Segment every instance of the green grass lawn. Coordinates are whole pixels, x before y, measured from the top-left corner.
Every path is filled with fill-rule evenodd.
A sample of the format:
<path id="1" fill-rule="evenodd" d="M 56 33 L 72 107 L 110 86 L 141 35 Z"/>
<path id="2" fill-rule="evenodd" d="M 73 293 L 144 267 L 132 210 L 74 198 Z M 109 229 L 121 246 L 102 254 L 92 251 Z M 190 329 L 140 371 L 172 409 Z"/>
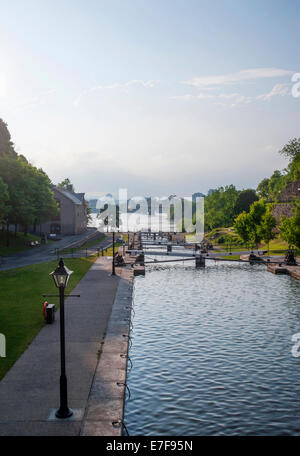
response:
<path id="1" fill-rule="evenodd" d="M 231 251 L 235 252 L 243 250 L 249 250 L 243 244 L 241 245 L 235 244 L 234 241 L 237 241 L 238 237 L 236 233 L 229 230 L 233 228 L 217 228 L 205 234 L 205 237 L 213 243 L 215 247 L 219 248 L 221 252 L 229 253 L 229 247 L 228 242 L 222 243 L 218 243 L 218 239 L 221 237 L 232 238 Z M 270 241 L 269 250 L 269 255 L 284 255 L 288 248 L 288 244 L 277 236 L 274 240 Z M 268 247 L 266 243 L 262 242 L 259 246 L 259 250 L 268 250 Z M 257 247 L 253 247 L 255 251 Z"/>
<path id="2" fill-rule="evenodd" d="M 67 248 L 61 250 L 65 253 L 75 253 L 75 252 L 90 248 L 91 247 L 92 247 L 105 239 L 106 235 L 103 234 L 103 235 L 95 240 L 88 242 L 79 247 L 69 249 Z"/>
<path id="3" fill-rule="evenodd" d="M 284 241 L 277 237 L 274 240 L 270 241 L 269 248 L 270 249 L 269 253 L 272 254 L 283 254 L 288 250 L 288 246 L 287 242 Z M 263 250 L 268 250 L 268 246 L 263 241 L 260 245 L 260 249 Z"/>
<path id="4" fill-rule="evenodd" d="M 83 252 L 82 255 L 85 256 L 85 252 L 84 252 L 87 247 L 88 250 L 88 247 L 84 246 L 82 246 L 82 247 L 74 249 L 70 249 L 66 250 L 63 251 L 63 254 L 70 254 L 74 253 L 74 255 L 77 251 L 81 251 Z M 103 251 L 103 256 L 112 256 L 113 252 L 113 248 L 111 247 L 107 248 L 104 248 Z M 115 254 L 118 250 L 118 247 L 123 244 L 120 242 L 115 242 Z M 101 248 L 99 248 L 99 256 L 102 256 Z M 98 253 L 96 252 L 92 254 L 94 255 Z"/>
<path id="5" fill-rule="evenodd" d="M 45 325 L 42 313 L 42 306 L 45 299 L 41 296 L 44 294 L 56 294 L 58 290 L 54 285 L 53 279 L 48 274 L 57 267 L 58 262 L 55 260 L 50 262 L 28 266 L 11 270 L 0 272 L 0 279 L 1 283 L 0 294 L 0 333 L 4 334 L 6 338 L 6 358 L 0 358 L 0 380 L 28 346 L 40 330 Z M 70 259 L 65 260 L 66 266 L 70 269 L 74 271 L 70 278 L 69 284 L 67 288 L 67 292 L 71 291 L 86 273 L 97 257 L 94 257 Z M 58 308 L 58 298 L 47 298 L 48 302 L 55 303 Z"/>
<path id="6" fill-rule="evenodd" d="M 229 260 L 238 260 L 240 259 L 240 255 L 224 255 L 226 256 L 221 256 L 221 258 Z"/>
<path id="7" fill-rule="evenodd" d="M 9 246 L 6 246 L 6 232 L 0 231 L 0 256 L 4 256 L 9 254 L 13 254 L 22 251 L 30 249 L 39 248 L 35 247 L 28 246 L 28 243 L 32 241 L 36 241 L 40 242 L 41 240 L 40 236 L 36 236 L 31 234 L 27 234 L 26 237 L 22 232 L 17 232 L 17 236 L 12 232 L 10 233 Z M 47 242 L 52 242 L 51 240 Z"/>
<path id="8" fill-rule="evenodd" d="M 112 256 L 113 254 L 113 248 L 112 246 L 107 249 L 104 249 L 103 256 Z M 115 253 L 117 253 L 118 249 L 118 247 L 122 245 L 122 243 L 120 242 L 116 242 L 115 245 Z M 101 255 L 101 250 L 100 252 L 100 257 Z"/>

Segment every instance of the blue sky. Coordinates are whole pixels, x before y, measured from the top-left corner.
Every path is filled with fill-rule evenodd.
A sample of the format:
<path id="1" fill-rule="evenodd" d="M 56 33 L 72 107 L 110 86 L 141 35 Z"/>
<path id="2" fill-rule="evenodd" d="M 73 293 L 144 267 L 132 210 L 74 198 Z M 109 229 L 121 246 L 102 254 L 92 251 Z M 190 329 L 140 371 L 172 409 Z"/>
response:
<path id="1" fill-rule="evenodd" d="M 132 195 L 168 195 L 172 193 L 187 195 L 232 183 L 240 188 L 255 187 L 262 178 L 271 174 L 274 169 L 282 169 L 286 163 L 277 152 L 290 139 L 299 135 L 300 98 L 291 97 L 291 76 L 300 71 L 299 52 L 299 25 L 300 1 L 291 1 L 111 0 L 26 0 L 2 0 L 1 5 L 0 28 L 0 116 L 7 122 L 18 151 L 28 157 L 33 164 L 44 169 L 55 183 L 69 176 L 78 191 L 84 191 L 91 195 L 117 191 L 126 187 Z"/>

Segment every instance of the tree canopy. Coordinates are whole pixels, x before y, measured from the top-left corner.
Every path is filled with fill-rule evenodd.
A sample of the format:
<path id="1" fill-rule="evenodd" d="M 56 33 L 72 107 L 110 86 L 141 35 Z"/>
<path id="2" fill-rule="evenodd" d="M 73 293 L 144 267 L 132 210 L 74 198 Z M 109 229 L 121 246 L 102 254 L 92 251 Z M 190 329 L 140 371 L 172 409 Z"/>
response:
<path id="1" fill-rule="evenodd" d="M 289 161 L 287 167 L 282 171 L 277 170 L 273 172 L 272 176 L 269 178 L 264 178 L 259 184 L 257 188 L 257 192 L 259 196 L 274 201 L 280 195 L 281 191 L 285 188 L 288 183 L 293 182 L 300 178 L 300 138 L 294 138 L 287 143 L 279 152 L 282 155 L 286 157 Z"/>
<path id="2" fill-rule="evenodd" d="M 71 185 L 73 190 L 74 190 L 74 187 L 69 178 L 65 178 L 63 181 L 57 184 L 57 187 L 59 187 L 66 190 L 70 188 Z"/>
<path id="3" fill-rule="evenodd" d="M 205 198 L 205 229 L 213 229 L 219 227 L 228 227 L 232 225 L 236 216 L 243 211 L 248 212 L 252 203 L 258 200 L 258 198 L 254 189 L 237 190 L 234 185 L 228 185 L 230 186 L 220 187 L 215 190 Z"/>
<path id="4" fill-rule="evenodd" d="M 268 244 L 275 236 L 274 228 L 276 227 L 276 220 L 272 214 L 271 205 L 266 203 L 262 198 L 252 204 L 248 213 L 244 211 L 236 217 L 234 226 L 235 230 L 242 240 L 246 243 L 250 241 L 257 245 L 263 240 Z"/>
<path id="5" fill-rule="evenodd" d="M 42 223 L 50 219 L 57 214 L 58 210 L 51 187 L 51 182 L 48 176 L 42 169 L 38 169 L 30 164 L 25 157 L 16 153 L 6 124 L 0 118 L 0 220 L 2 224 L 6 224 L 7 228 L 11 224 L 21 224 L 26 231 L 28 226 Z"/>
<path id="6" fill-rule="evenodd" d="M 279 229 L 281 238 L 287 242 L 291 248 L 292 246 L 300 248 L 300 202 L 295 200 L 294 207 L 293 211 L 295 216 L 289 218 L 282 216 L 281 219 L 281 224 Z"/>

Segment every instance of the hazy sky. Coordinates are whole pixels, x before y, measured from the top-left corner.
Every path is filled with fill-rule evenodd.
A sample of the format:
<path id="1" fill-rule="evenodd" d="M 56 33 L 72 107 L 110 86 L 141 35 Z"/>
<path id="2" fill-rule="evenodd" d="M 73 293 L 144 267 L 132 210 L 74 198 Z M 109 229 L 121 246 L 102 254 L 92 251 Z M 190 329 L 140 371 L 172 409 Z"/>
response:
<path id="1" fill-rule="evenodd" d="M 24 154 L 36 167 L 43 167 L 55 184 L 68 176 L 78 190 L 92 194 L 115 192 L 120 188 L 127 188 L 132 195 L 168 195 L 173 193 L 187 196 L 196 191 L 206 192 L 210 188 L 233 183 L 239 188 L 255 187 L 262 178 L 285 166 L 286 162 L 277 152 L 289 139 L 300 136 L 300 98 L 291 97 L 292 75 L 300 71 L 299 36 L 300 1 L 181 0 L 0 0 L 0 115 L 7 123 L 18 152 Z"/>

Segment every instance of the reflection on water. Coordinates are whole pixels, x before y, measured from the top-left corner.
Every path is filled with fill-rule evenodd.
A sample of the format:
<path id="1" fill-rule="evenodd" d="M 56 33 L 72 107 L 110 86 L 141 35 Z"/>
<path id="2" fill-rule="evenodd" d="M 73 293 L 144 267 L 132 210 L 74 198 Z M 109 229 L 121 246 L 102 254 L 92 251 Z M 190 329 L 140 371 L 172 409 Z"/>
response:
<path id="1" fill-rule="evenodd" d="M 131 391 L 131 399 L 126 401 L 125 422 L 130 435 L 255 435 L 300 434 L 300 358 L 294 358 L 291 354 L 291 335 L 300 331 L 300 283 L 288 276 L 276 276 L 266 271 L 265 266 L 208 262 L 206 269 L 196 269 L 190 264 L 177 263 L 173 266 L 148 266 L 145 277 L 136 277 L 134 291 L 133 343 L 129 353 L 134 366 L 128 374 L 127 382 Z"/>

